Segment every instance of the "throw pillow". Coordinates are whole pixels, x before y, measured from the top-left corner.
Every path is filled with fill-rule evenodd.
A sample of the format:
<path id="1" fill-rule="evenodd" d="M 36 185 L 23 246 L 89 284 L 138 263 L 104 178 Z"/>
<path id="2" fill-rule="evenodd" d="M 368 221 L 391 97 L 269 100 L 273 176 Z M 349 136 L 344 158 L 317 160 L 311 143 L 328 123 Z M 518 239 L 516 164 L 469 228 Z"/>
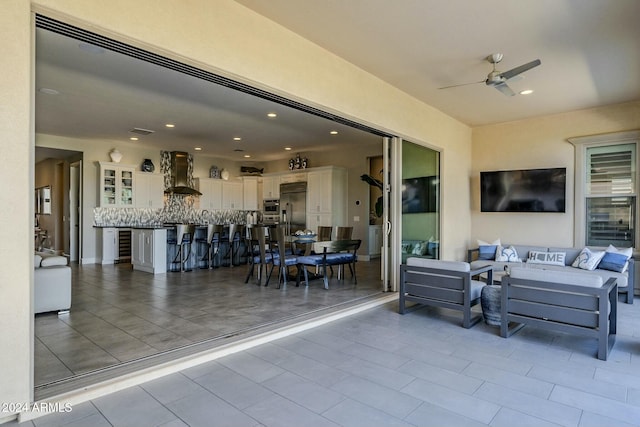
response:
<path id="1" fill-rule="evenodd" d="M 598 265 L 602 258 L 604 257 L 605 253 L 604 251 L 592 251 L 588 248 L 584 248 L 575 260 L 571 266 L 587 270 L 594 270 Z"/>
<path id="2" fill-rule="evenodd" d="M 491 243 L 480 240 L 476 241 L 478 242 L 479 253 L 478 258 L 480 260 L 494 260 L 496 255 L 497 247 L 501 244 L 500 239 L 498 239 Z"/>
<path id="3" fill-rule="evenodd" d="M 413 255 L 417 255 L 421 256 L 426 254 L 427 242 L 422 241 L 415 244 L 411 252 Z"/>
<path id="4" fill-rule="evenodd" d="M 520 259 L 515 248 L 512 246 L 505 248 L 500 245 L 497 248 L 495 260 L 501 262 L 516 262 L 520 261 Z"/>
<path id="5" fill-rule="evenodd" d="M 628 261 L 632 254 L 633 248 L 618 249 L 613 246 L 614 245 L 610 245 L 605 251 L 605 253 L 597 268 L 602 269 L 618 272 L 625 272 L 628 266 Z"/>
<path id="6" fill-rule="evenodd" d="M 534 251 L 530 251 L 527 261 L 528 263 L 537 264 L 544 264 L 564 266 L 565 264 L 566 252 L 550 252 Z"/>
<path id="7" fill-rule="evenodd" d="M 411 243 L 407 243 L 403 242 L 401 245 L 401 249 L 402 253 L 408 254 L 411 253 L 413 245 Z"/>

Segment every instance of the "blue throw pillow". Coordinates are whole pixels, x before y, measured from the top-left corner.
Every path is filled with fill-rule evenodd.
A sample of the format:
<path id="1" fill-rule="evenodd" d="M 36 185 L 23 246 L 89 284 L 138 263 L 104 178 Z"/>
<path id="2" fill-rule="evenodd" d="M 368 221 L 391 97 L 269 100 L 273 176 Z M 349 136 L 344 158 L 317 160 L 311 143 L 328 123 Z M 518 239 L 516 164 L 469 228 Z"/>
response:
<path id="1" fill-rule="evenodd" d="M 497 240 L 491 243 L 485 242 L 481 240 L 478 240 L 478 246 L 479 250 L 478 259 L 481 260 L 494 260 L 496 255 L 497 246 L 501 245 L 500 240 L 501 239 L 497 239 Z"/>
<path id="2" fill-rule="evenodd" d="M 606 249 L 605 254 L 599 264 L 597 268 L 602 269 L 618 272 L 624 272 L 627 268 L 629 259 L 632 254 L 632 248 L 621 249 L 617 249 L 611 245 Z"/>

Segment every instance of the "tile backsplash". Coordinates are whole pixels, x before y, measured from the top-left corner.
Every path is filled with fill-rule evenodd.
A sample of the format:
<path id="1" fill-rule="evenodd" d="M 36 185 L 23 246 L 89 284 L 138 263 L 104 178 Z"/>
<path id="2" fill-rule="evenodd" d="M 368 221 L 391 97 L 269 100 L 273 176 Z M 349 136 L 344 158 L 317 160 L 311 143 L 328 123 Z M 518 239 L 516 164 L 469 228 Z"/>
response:
<path id="1" fill-rule="evenodd" d="M 156 226 L 165 223 L 224 224 L 234 223 L 239 224 L 245 224 L 248 211 L 230 210 L 222 210 L 208 211 L 194 208 L 195 197 L 191 196 L 175 195 L 167 195 L 165 199 L 165 206 L 161 208 L 94 208 L 94 226 L 104 227 L 109 226 Z"/>

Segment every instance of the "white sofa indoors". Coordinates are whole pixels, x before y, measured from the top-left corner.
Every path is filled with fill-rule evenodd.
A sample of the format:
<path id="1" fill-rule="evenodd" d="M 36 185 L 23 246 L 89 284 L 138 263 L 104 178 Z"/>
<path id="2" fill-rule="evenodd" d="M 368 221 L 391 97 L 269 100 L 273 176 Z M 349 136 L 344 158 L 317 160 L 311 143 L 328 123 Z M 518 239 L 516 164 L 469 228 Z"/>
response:
<path id="1" fill-rule="evenodd" d="M 37 253 L 34 259 L 34 314 L 53 311 L 64 312 L 68 311 L 71 306 L 71 270 L 66 257 L 60 256 Z"/>
<path id="2" fill-rule="evenodd" d="M 626 294 L 626 302 L 632 305 L 634 290 L 634 261 L 632 255 L 632 249 L 617 249 L 610 245 L 607 249 L 599 248 L 568 248 L 502 244 L 497 240 L 491 243 L 478 241 L 478 247 L 468 250 L 467 262 L 471 263 L 471 269 L 474 270 L 486 265 L 492 265 L 494 270 L 494 279 L 508 268 L 521 266 L 531 268 L 560 271 L 581 272 L 600 276 L 605 283 L 610 277 L 616 278 L 619 293 Z"/>

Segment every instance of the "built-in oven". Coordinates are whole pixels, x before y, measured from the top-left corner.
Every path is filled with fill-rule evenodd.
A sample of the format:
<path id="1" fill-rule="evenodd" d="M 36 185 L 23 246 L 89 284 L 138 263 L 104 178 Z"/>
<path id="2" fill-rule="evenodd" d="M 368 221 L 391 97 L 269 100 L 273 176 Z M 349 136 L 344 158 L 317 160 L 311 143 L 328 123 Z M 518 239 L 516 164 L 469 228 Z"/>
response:
<path id="1" fill-rule="evenodd" d="M 280 214 L 279 199 L 264 199 L 263 204 L 263 223 L 268 224 L 277 224 L 280 218 Z"/>

